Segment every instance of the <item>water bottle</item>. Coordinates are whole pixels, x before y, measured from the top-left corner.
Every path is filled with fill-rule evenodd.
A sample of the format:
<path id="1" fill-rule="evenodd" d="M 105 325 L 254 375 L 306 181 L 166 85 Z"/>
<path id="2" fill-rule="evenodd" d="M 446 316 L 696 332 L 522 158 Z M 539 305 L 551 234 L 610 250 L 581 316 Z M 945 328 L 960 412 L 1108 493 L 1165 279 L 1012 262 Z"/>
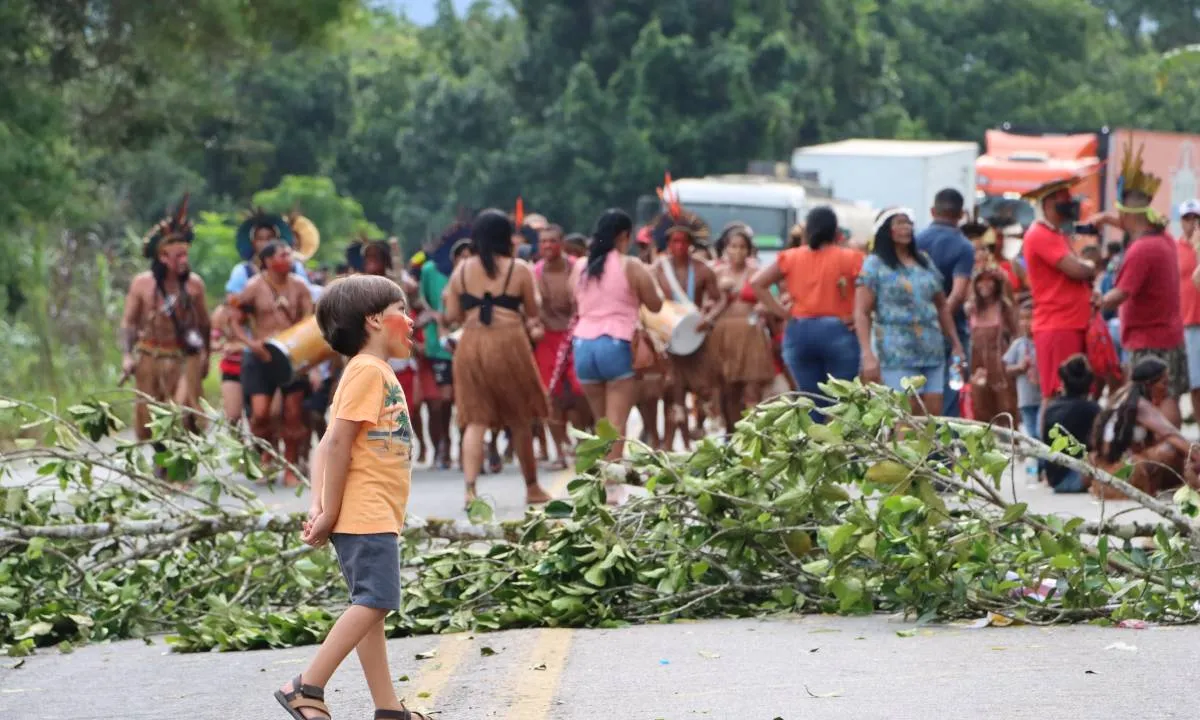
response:
<path id="1" fill-rule="evenodd" d="M 961 357 L 955 356 L 951 358 L 949 373 L 948 387 L 955 392 L 961 391 L 965 384 L 960 367 L 962 362 Z"/>

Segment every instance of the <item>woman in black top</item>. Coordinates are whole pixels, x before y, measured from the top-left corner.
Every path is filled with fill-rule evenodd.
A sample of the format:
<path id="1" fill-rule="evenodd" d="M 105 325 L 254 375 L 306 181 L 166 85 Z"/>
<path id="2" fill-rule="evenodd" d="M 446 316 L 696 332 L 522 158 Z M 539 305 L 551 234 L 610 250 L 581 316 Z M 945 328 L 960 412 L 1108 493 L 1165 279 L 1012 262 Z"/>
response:
<path id="1" fill-rule="evenodd" d="M 463 332 L 455 351 L 453 368 L 454 400 L 460 426 L 465 426 L 462 448 L 467 503 L 476 497 L 476 480 L 482 469 L 485 431 L 511 428 L 511 437 L 526 484 L 527 503 L 547 502 L 550 498 L 537 483 L 537 470 L 532 441 L 533 422 L 548 417 L 547 396 L 536 367 L 526 327 L 526 319 L 540 316 L 533 272 L 527 264 L 513 257 L 513 223 L 499 210 L 485 210 L 475 219 L 471 233 L 475 255 L 461 262 L 455 269 L 445 290 L 445 317 L 448 323 L 463 325 Z"/>

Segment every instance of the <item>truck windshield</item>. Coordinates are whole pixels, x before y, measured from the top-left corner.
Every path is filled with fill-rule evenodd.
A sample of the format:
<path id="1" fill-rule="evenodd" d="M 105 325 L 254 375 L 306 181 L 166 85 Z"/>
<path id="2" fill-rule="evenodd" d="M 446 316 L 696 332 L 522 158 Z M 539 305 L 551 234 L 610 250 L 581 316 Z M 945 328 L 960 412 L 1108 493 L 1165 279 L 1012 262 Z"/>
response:
<path id="1" fill-rule="evenodd" d="M 684 198 L 683 203 L 684 207 L 700 216 L 708 225 L 714 241 L 728 223 L 737 221 L 749 225 L 755 234 L 755 244 L 761 250 L 777 250 L 782 248 L 789 229 L 787 225 L 788 213 L 784 208 L 769 208 L 739 205 L 709 204 L 689 202 Z"/>
<path id="2" fill-rule="evenodd" d="M 1005 215 L 1023 227 L 1030 227 L 1036 218 L 1034 206 L 1025 200 L 1012 199 L 997 195 L 985 195 L 979 204 L 979 216 L 985 219 L 997 215 Z"/>

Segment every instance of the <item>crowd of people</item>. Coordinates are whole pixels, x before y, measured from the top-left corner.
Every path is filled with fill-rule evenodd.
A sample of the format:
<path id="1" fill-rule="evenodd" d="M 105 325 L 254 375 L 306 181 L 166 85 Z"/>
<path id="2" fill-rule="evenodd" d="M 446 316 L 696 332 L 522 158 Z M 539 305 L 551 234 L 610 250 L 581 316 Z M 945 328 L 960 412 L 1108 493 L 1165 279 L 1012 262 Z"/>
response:
<path id="1" fill-rule="evenodd" d="M 145 247 L 153 269 L 133 280 L 125 315 L 126 371 L 149 397 L 194 404 L 209 352 L 219 356 L 225 414 L 270 444 L 282 441 L 282 483 L 295 486 L 324 421 L 345 360 L 331 353 L 297 374 L 267 340 L 311 318 L 327 278 L 356 274 L 388 276 L 404 291 L 416 337 L 414 354 L 390 361 L 411 410 L 415 462 L 446 470 L 458 461 L 470 503 L 479 476 L 517 460 L 530 504 L 548 499 L 538 480 L 539 469 L 564 469 L 574 449 L 567 426 L 588 430 L 602 417 L 624 432 L 635 408 L 642 419 L 640 441 L 654 448 L 685 446 L 715 427 L 731 428 L 745 410 L 770 394 L 793 390 L 817 397 L 820 421 L 820 384 L 830 377 L 878 382 L 909 393 L 913 413 L 971 417 L 1045 438 L 1064 428 L 1090 449 L 1105 468 L 1143 455 L 1191 477 L 1179 399 L 1200 394 L 1199 201 L 1180 207 L 1184 235 L 1173 240 L 1150 206 L 1158 183 L 1127 158 L 1117 208 L 1081 223 L 1071 181 L 1058 181 L 1029 193 L 1039 217 L 1021 236 L 1018 254 L 1003 251 L 1015 241 L 1011 220 L 968 216 L 963 196 L 952 188 L 937 193 L 927 223 L 911 208 L 881 211 L 866 248 L 850 245 L 832 208 L 814 207 L 792 233 L 793 242 L 769 263 L 760 262 L 750 226 L 735 221 L 714 235 L 701 219 L 664 194 L 664 213 L 642 228 L 618 208 L 603 212 L 587 236 L 568 233 L 542 216 L 489 210 L 452 224 L 429 248 L 403 263 L 396 240 L 358 239 L 348 247 L 345 266 L 306 273 L 303 262 L 315 250 L 296 218 L 255 211 L 237 234 L 243 262 L 231 270 L 224 303 L 208 318 L 202 281 L 187 272 L 186 251 L 191 235 L 185 207 L 152 230 Z M 1089 480 L 1046 468 L 1043 476 L 1058 492 L 1085 490 Z M 688 315 L 696 347 L 679 351 L 671 332 Z M 1101 245 L 1104 228 L 1115 228 L 1124 240 Z M 1144 487 L 1170 486 L 1159 472 Z M 148 416 L 141 412 L 138 432 L 148 438 Z"/>
<path id="2" fill-rule="evenodd" d="M 209 315 L 204 284 L 187 266 L 192 233 L 185 202 L 147 235 L 143 249 L 152 267 L 131 282 L 122 325 L 123 367 L 144 398 L 195 408 L 211 358 L 217 356 L 227 421 L 241 423 L 270 447 L 281 441 L 285 467 L 268 469 L 290 487 L 310 473 L 314 488 L 304 541 L 335 545 L 353 606 L 341 617 L 308 668 L 275 695 L 293 717 L 328 716 L 322 687 L 351 649 L 358 647 L 380 717 L 424 718 L 404 708 L 387 682 L 383 618 L 400 604 L 397 534 L 403 525 L 413 462 L 462 468 L 468 507 L 483 471 L 498 472 L 510 454 L 520 466 L 529 504 L 546 502 L 538 467 L 563 468 L 573 450 L 566 427 L 590 430 L 601 417 L 625 434 L 634 408 L 642 419 L 641 442 L 656 448 L 688 445 L 712 423 L 731 429 L 745 409 L 770 394 L 792 389 L 815 397 L 814 420 L 823 421 L 820 384 L 831 377 L 876 382 L 907 394 L 913 414 L 964 416 L 1052 441 L 1063 432 L 1088 449 L 1087 463 L 1042 466 L 1039 473 L 1055 492 L 1117 493 L 1091 476 L 1133 464 L 1128 483 L 1149 494 L 1197 482 L 1195 446 L 1181 432 L 1183 396 L 1200 409 L 1200 200 L 1178 207 L 1183 233 L 1175 240 L 1151 205 L 1160 183 L 1126 153 L 1114 209 L 1082 223 L 1069 179 L 1030 192 L 1039 219 L 1023 233 L 1014 258 L 1004 250 L 1013 233 L 1010 220 L 969 218 L 962 195 L 949 188 L 936 194 L 927 228 L 912 208 L 880 211 L 866 249 L 850 246 L 832 208 L 814 207 L 773 262 L 760 262 L 750 226 L 732 222 L 713 241 L 706 223 L 664 192 L 664 213 L 640 229 L 622 209 L 605 210 L 588 236 L 569 235 L 542 216 L 486 210 L 447 229 L 437 242 L 405 263 L 395 240 L 360 239 L 348 246 L 344 268 L 309 275 L 302 264 L 316 249 L 315 231 L 303 218 L 254 212 L 237 233 L 242 262 L 232 269 L 224 302 Z M 152 413 L 139 401 L 135 427 L 141 440 L 152 438 Z M 612 445 L 610 460 L 622 457 L 626 438 Z M 1103 232 L 1122 237 L 1101 247 Z M 195 412 L 184 420 L 199 430 Z"/>

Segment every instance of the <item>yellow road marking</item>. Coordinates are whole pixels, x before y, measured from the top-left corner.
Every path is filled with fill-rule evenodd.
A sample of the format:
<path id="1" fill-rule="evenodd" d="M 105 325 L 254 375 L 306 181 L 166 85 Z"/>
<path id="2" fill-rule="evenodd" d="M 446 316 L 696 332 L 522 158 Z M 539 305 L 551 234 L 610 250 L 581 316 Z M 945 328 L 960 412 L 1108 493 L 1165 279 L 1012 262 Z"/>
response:
<path id="1" fill-rule="evenodd" d="M 415 681 L 409 691 L 403 693 L 407 705 L 411 708 L 417 710 L 432 708 L 439 694 L 444 690 L 455 670 L 465 657 L 474 644 L 465 632 L 441 636 L 436 647 L 436 654 L 433 658 L 418 661 L 419 674 L 415 674 Z"/>
<path id="2" fill-rule="evenodd" d="M 507 715 L 507 720 L 545 720 L 550 717 L 551 708 L 559 683 L 564 671 L 573 631 L 569 629 L 543 629 L 540 633 L 525 663 L 514 671 L 509 685 L 516 689 L 515 698 Z"/>

